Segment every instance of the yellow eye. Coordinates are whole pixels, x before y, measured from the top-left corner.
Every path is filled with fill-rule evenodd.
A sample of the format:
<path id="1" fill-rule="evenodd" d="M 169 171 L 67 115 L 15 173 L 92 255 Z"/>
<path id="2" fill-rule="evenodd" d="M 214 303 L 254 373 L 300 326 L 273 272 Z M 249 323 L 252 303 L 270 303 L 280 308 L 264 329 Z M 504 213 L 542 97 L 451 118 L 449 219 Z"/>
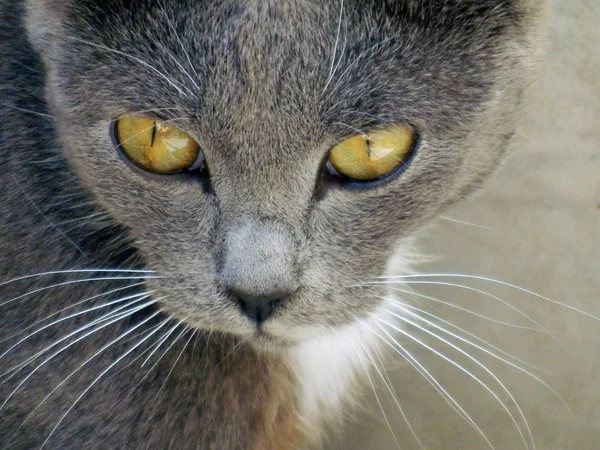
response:
<path id="1" fill-rule="evenodd" d="M 409 157 L 415 141 L 415 133 L 411 127 L 403 125 L 394 125 L 387 128 L 374 130 L 366 135 L 356 135 L 345 140 L 333 147 L 329 155 L 329 162 L 340 175 L 349 178 L 362 181 L 371 181 L 392 173 L 398 167 Z"/>
<path id="2" fill-rule="evenodd" d="M 152 172 L 169 173 L 200 168 L 203 162 L 203 156 L 198 144 L 185 132 L 174 126 L 147 116 L 132 116 L 124 116 L 115 123 L 115 133 L 119 145 L 128 158 L 141 167 Z"/>

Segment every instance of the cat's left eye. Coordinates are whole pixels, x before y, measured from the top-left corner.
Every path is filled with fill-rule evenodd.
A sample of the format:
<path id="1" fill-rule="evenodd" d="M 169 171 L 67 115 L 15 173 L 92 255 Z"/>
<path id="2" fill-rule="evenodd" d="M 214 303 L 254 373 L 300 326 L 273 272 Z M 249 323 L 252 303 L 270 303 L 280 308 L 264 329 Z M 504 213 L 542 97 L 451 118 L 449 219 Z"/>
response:
<path id="1" fill-rule="evenodd" d="M 151 172 L 166 174 L 201 168 L 204 162 L 203 153 L 196 141 L 184 131 L 169 123 L 146 116 L 129 115 L 118 119 L 114 125 L 114 137 L 123 153 L 134 163 L 142 168 Z"/>
<path id="2" fill-rule="evenodd" d="M 347 179 L 364 182 L 374 181 L 392 174 L 405 165 L 412 153 L 416 142 L 416 134 L 412 127 L 406 125 L 396 124 L 385 128 L 372 130 L 366 133 L 353 136 L 337 144 L 330 151 L 327 164 L 328 170 L 333 174 Z"/>

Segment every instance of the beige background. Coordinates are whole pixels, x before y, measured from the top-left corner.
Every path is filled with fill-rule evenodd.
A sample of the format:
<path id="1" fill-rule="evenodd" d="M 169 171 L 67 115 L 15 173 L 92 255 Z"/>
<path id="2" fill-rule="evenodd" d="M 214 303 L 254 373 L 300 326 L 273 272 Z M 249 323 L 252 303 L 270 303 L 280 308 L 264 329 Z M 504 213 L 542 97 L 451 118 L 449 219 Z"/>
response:
<path id="1" fill-rule="evenodd" d="M 551 0 L 551 31 L 549 51 L 538 82 L 532 88 L 528 120 L 517 148 L 484 192 L 444 216 L 489 228 L 475 227 L 441 219 L 423 240 L 426 250 L 443 258 L 422 268 L 424 272 L 459 272 L 484 275 L 514 283 L 600 317 L 600 0 Z M 489 367 L 514 395 L 528 422 L 538 450 L 600 450 L 600 321 L 530 295 L 498 285 L 463 279 L 446 279 L 490 292 L 525 312 L 555 336 L 556 340 L 543 332 L 510 327 L 425 301 L 430 311 L 440 315 L 541 370 L 530 369 L 563 396 L 573 412 L 574 418 L 551 391 L 530 377 L 475 350 L 471 353 Z M 399 358 L 391 373 L 397 395 L 417 435 L 427 449 L 468 450 L 489 448 L 479 434 L 453 412 L 427 382 Z M 496 400 L 483 387 L 456 368 L 411 343 L 406 347 L 424 363 L 479 425 L 496 449 L 526 449 L 514 424 Z M 348 426 L 345 441 L 335 448 L 350 450 L 398 448 L 372 395 L 368 411 L 359 412 L 357 423 Z M 536 326 L 496 300 L 458 288 L 421 286 L 417 290 L 499 320 L 528 327 Z M 380 386 L 378 393 L 402 449 L 420 449 L 388 392 Z M 472 362 L 440 344 L 435 348 L 446 353 L 491 387 L 508 406 L 510 400 L 498 385 Z M 514 404 L 510 409 L 520 421 Z"/>

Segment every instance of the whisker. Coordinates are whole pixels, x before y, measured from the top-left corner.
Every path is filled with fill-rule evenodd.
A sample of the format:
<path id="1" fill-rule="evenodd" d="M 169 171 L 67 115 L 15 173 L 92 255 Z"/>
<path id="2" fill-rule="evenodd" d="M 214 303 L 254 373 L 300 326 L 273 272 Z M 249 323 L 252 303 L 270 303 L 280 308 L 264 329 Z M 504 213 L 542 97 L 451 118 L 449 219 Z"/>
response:
<path id="1" fill-rule="evenodd" d="M 165 379 L 161 386 L 157 392 L 152 403 L 156 402 L 156 401 L 161 391 L 163 390 L 167 383 L 169 378 L 183 354 L 189 343 L 194 336 L 196 332 L 192 332 L 188 340 L 183 347 L 181 351 L 175 360 L 173 365 L 165 378 Z M 183 331 L 186 332 L 193 331 L 193 328 L 186 326 Z"/>
<path id="2" fill-rule="evenodd" d="M 85 40 L 70 36 L 67 38 L 75 41 L 110 52 L 129 58 L 156 73 L 175 89 L 183 96 L 194 95 L 185 85 L 181 84 L 181 86 L 187 90 L 187 93 L 182 90 L 179 86 L 166 75 L 162 72 L 147 62 L 139 58 L 121 51 L 108 47 L 104 45 L 98 44 Z"/>
<path id="3" fill-rule="evenodd" d="M 335 72 L 334 68 L 338 45 L 341 32 L 341 28 L 343 16 L 344 4 L 344 0 L 340 0 L 340 10 L 337 30 L 336 37 L 334 45 L 332 58 L 331 65 L 327 81 L 322 93 L 325 93 L 333 77 Z M 340 56 L 340 62 L 342 57 Z"/>
<path id="4" fill-rule="evenodd" d="M 141 365 L 142 369 L 154 354 L 170 336 L 176 329 L 185 323 L 185 320 L 190 316 L 188 316 L 175 324 L 163 337 L 155 346 L 154 349 Z"/>
<path id="5" fill-rule="evenodd" d="M 144 284 L 143 282 L 139 283 L 136 283 L 123 287 L 118 288 L 99 294 L 93 296 L 57 311 L 44 318 L 37 321 L 31 325 L 26 327 L 20 331 L 4 339 L 0 340 L 0 344 L 16 337 L 24 333 L 28 330 L 38 325 L 63 312 L 80 305 L 101 297 L 113 294 L 113 293 L 132 288 L 140 286 Z"/>
<path id="6" fill-rule="evenodd" d="M 354 110 L 345 110 L 344 112 L 348 114 L 356 114 L 365 116 L 370 117 L 382 122 L 390 125 L 394 125 L 394 122 L 384 119 L 382 116 L 373 114 L 366 112 Z"/>
<path id="7" fill-rule="evenodd" d="M 400 449 L 401 447 L 398 440 L 388 419 L 382 404 L 376 390 L 375 386 L 369 373 L 369 371 L 360 353 L 355 346 L 351 339 L 347 341 L 352 345 L 353 349 L 365 371 L 365 374 L 372 388 L 373 392 L 382 414 L 385 421 L 390 431 L 395 442 L 397 447 Z M 345 348 L 345 344 L 342 340 L 343 348 Z"/>
<path id="8" fill-rule="evenodd" d="M 126 143 L 136 138 L 136 137 L 145 133 L 148 131 L 153 129 L 155 125 L 153 124 L 152 126 L 148 127 L 129 137 L 123 141 L 119 141 L 118 145 L 114 146 L 113 147 L 114 151 L 121 147 Z M 176 117 L 178 118 L 174 118 L 166 120 L 160 122 L 160 124 L 165 124 L 174 122 L 185 119 L 187 117 Z"/>
<path id="9" fill-rule="evenodd" d="M 465 225 L 476 228 L 483 229 L 489 231 L 498 233 L 498 230 L 485 226 L 480 225 L 473 223 L 455 219 L 445 216 L 439 216 L 440 219 L 459 224 Z"/>
<path id="10" fill-rule="evenodd" d="M 189 73 L 172 53 L 166 46 L 160 44 L 160 48 L 162 48 L 168 56 L 172 59 L 182 72 L 191 82 L 194 86 L 200 92 L 202 92 L 201 88 Z M 186 88 L 188 91 L 190 90 Z"/>
<path id="11" fill-rule="evenodd" d="M 97 377 L 90 384 L 82 393 L 62 416 L 56 425 L 51 431 L 47 438 L 41 445 L 40 450 L 43 449 L 59 426 L 64 420 L 68 414 L 94 385 L 109 371 L 128 355 L 130 354 L 141 345 L 148 339 L 158 331 L 158 328 L 150 333 L 137 343 L 133 347 L 123 354 L 112 363 Z M 146 320 L 149 320 L 159 314 L 161 313 L 158 311 Z"/>
<path id="12" fill-rule="evenodd" d="M 356 57 L 354 61 L 346 67 L 346 68 L 337 79 L 336 83 L 324 99 L 326 102 L 339 87 L 342 80 L 349 71 L 358 64 L 359 64 L 360 60 L 383 45 L 393 40 L 408 35 L 405 33 L 399 33 L 389 37 L 380 41 L 374 45 L 368 48 Z"/>
<path id="13" fill-rule="evenodd" d="M 348 36 L 347 35 L 347 31 L 346 29 L 346 34 L 344 37 L 344 43 L 341 53 L 340 51 L 340 56 L 333 70 L 333 72 L 331 76 L 331 80 L 330 78 L 328 82 L 329 84 L 333 79 L 339 68 L 343 60 L 343 58 L 347 45 Z M 323 93 L 325 93 L 328 85 L 328 83 L 323 91 Z"/>
<path id="14" fill-rule="evenodd" d="M 377 364 L 370 354 L 368 350 L 360 340 L 357 341 L 361 346 L 386 387 L 399 410 L 413 436 L 421 448 L 421 449 L 425 450 L 424 446 L 421 442 L 413 428 L 401 405 L 393 388 L 392 383 L 389 377 L 381 360 L 377 354 L 377 352 L 374 352 L 385 374 L 385 376 L 379 368 Z"/>
<path id="15" fill-rule="evenodd" d="M 366 138 L 367 137 L 369 135 L 360 129 L 347 124 L 342 122 L 334 122 L 334 124 L 342 125 L 350 129 Z"/>
<path id="16" fill-rule="evenodd" d="M 120 118 L 128 117 L 136 115 L 141 115 L 147 113 L 155 112 L 168 111 L 176 111 L 181 109 L 180 107 L 174 106 L 173 107 L 153 108 L 141 110 L 137 110 L 133 112 L 122 115 L 118 117 Z M 103 122 L 106 124 L 109 124 L 115 121 L 113 120 L 108 120 Z"/>
<path id="17" fill-rule="evenodd" d="M 32 370 L 14 389 L 0 406 L 0 412 L 8 402 L 23 385 L 41 368 L 55 357 L 78 342 L 93 334 L 101 329 L 106 327 L 145 308 L 150 305 L 156 303 L 156 300 L 148 303 L 131 309 L 116 318 L 111 320 L 107 323 L 87 333 L 68 344 L 63 347 L 46 359 Z"/>
<path id="18" fill-rule="evenodd" d="M 400 305 L 417 311 L 423 314 L 431 317 L 468 335 L 469 336 L 495 350 L 501 353 L 518 362 L 537 370 L 547 372 L 547 371 L 531 364 L 516 357 L 499 348 L 477 336 L 460 327 L 429 312 L 414 306 L 407 303 L 399 302 L 395 300 L 387 298 L 386 300 L 390 302 L 393 306 Z M 537 331 L 537 328 L 532 330 Z"/>
<path id="19" fill-rule="evenodd" d="M 87 258 L 87 256 L 79 246 L 72 240 L 68 237 L 66 233 L 59 229 L 49 218 L 38 206 L 28 194 L 19 182 L 16 176 L 12 174 L 14 181 L 18 188 L 28 201 L 34 208 L 49 224 L 52 228 L 64 238 L 85 258 Z"/>
<path id="20" fill-rule="evenodd" d="M 442 353 L 398 327 L 383 319 L 378 318 L 377 320 L 383 323 L 434 353 L 460 370 L 479 384 L 493 396 L 501 405 L 516 426 L 527 449 L 529 449 L 529 445 L 518 422 L 510 410 L 498 395 L 490 388 L 478 377 Z M 404 322 L 409 324 L 428 334 L 444 343 L 465 356 L 476 364 L 489 374 L 502 388 L 508 395 L 517 408 L 524 422 L 532 443 L 533 449 L 535 449 L 535 442 L 526 418 L 519 405 L 512 394 L 493 372 L 478 360 L 467 353 L 447 340 L 401 316 L 388 310 L 385 310 Z"/>
<path id="21" fill-rule="evenodd" d="M 477 424 L 464 409 L 448 392 L 426 368 L 407 350 L 384 328 L 378 323 L 375 324 L 388 336 L 389 340 L 383 337 L 369 326 L 360 320 L 358 322 L 363 324 L 385 343 L 391 347 L 407 361 L 418 372 L 423 376 L 426 381 L 430 384 L 453 410 L 475 430 L 482 436 L 490 448 L 495 449 L 485 434 Z"/>
<path id="22" fill-rule="evenodd" d="M 72 377 L 90 362 L 120 340 L 148 322 L 161 312 L 156 312 L 156 313 L 147 318 L 105 345 L 73 371 L 48 393 L 29 414 L 28 414 L 14 434 L 10 441 L 12 441 L 18 432 L 43 404 L 62 386 Z M 160 324 L 156 326 L 154 331 L 150 334 L 153 334 L 169 322 L 170 319 L 166 319 Z"/>
<path id="23" fill-rule="evenodd" d="M 73 230 L 79 227 L 83 226 L 94 221 L 91 219 L 102 218 L 109 218 L 110 214 L 104 211 L 95 213 L 85 216 L 67 220 L 60 222 L 56 223 L 56 226 L 61 226 L 74 223 L 78 225 L 66 230 L 68 232 Z"/>
<path id="24" fill-rule="evenodd" d="M 455 287 L 479 293 L 486 296 L 494 299 L 508 307 L 527 319 L 547 334 L 562 347 L 564 347 L 561 341 L 548 330 L 530 316 L 505 300 L 486 291 L 469 286 L 447 282 L 433 281 L 411 281 L 413 280 L 406 281 L 402 280 L 401 283 L 407 285 L 411 284 L 424 285 L 435 285 Z M 372 284 L 394 284 L 398 282 L 386 281 L 384 282 L 375 282 Z"/>
<path id="25" fill-rule="evenodd" d="M 188 64 L 195 76 L 199 79 L 200 77 L 193 64 L 189 55 L 189 54 L 179 36 L 179 35 L 166 10 L 164 8 L 160 10 L 172 31 L 179 44 L 180 48 L 182 49 L 183 53 L 187 60 Z M 176 61 L 185 74 L 191 81 L 198 90 L 198 92 L 203 92 L 196 82 L 184 68 Z"/>
<path id="26" fill-rule="evenodd" d="M 17 277 L 7 281 L 0 283 L 0 287 L 8 284 L 37 277 L 52 275 L 79 273 L 132 273 L 151 274 L 156 272 L 150 270 L 124 269 L 74 269 L 72 270 L 63 270 L 43 272 L 22 276 Z M 135 277 L 138 278 L 145 278 L 145 276 Z"/>
<path id="27" fill-rule="evenodd" d="M 549 390 L 561 401 L 568 411 L 572 419 L 575 420 L 574 416 L 571 409 L 563 397 L 559 395 L 557 391 L 540 378 L 534 374 L 513 363 L 478 345 L 422 317 L 403 308 L 410 308 L 419 311 L 419 312 L 433 317 L 438 320 L 451 326 L 473 337 L 481 342 L 519 362 L 539 370 L 538 368 L 508 354 L 500 349 L 457 326 L 449 322 L 439 318 L 425 311 L 407 304 L 398 304 L 393 305 L 402 309 L 407 313 L 414 317 L 443 332 L 469 345 L 474 347 L 500 361 L 522 372 L 536 380 Z"/>
<path id="28" fill-rule="evenodd" d="M 39 288 L 34 290 L 18 296 L 10 300 L 0 303 L 0 307 L 2 307 L 13 302 L 38 293 L 41 292 L 58 287 L 87 282 L 98 281 L 109 281 L 132 280 L 137 280 L 142 277 L 127 277 L 103 277 L 89 278 L 78 280 L 73 280 Z M 162 277 L 152 276 L 148 276 L 144 279 L 156 279 Z"/>
<path id="29" fill-rule="evenodd" d="M 442 304 L 448 307 L 462 311 L 475 316 L 501 325 L 519 329 L 527 330 L 532 331 L 544 331 L 543 329 L 518 325 L 510 323 L 497 320 L 490 317 L 465 308 L 459 306 L 449 302 L 444 301 L 440 299 L 412 291 L 398 288 L 389 288 L 395 292 L 399 292 L 404 293 L 415 296 Z"/>
<path id="30" fill-rule="evenodd" d="M 1 105 L 12 109 L 42 117 L 50 119 L 54 119 L 54 116 L 48 114 L 42 113 L 27 109 L 15 106 L 15 105 L 8 104 L 6 103 L 2 103 Z"/>
<path id="31" fill-rule="evenodd" d="M 160 338 L 152 344 L 151 344 L 143 351 L 119 370 L 109 377 L 108 376 L 107 381 L 117 377 L 121 373 L 125 370 L 130 367 L 152 350 Z M 161 326 L 161 324 L 151 327 L 139 333 L 137 333 L 122 341 L 121 346 L 131 341 L 136 339 L 145 334 Z M 166 321 L 173 321 L 170 319 Z"/>
<path id="32" fill-rule="evenodd" d="M 490 282 L 505 286 L 526 293 L 535 297 L 577 312 L 595 320 L 600 321 L 600 318 L 575 307 L 549 298 L 530 290 L 514 284 L 491 278 L 482 276 L 463 274 L 453 274 L 450 273 L 446 274 L 420 274 L 401 276 L 397 278 L 404 277 L 418 278 L 423 277 L 440 277 L 461 278 L 472 279 Z M 396 276 L 391 277 L 377 277 L 380 278 L 396 278 Z"/>
<path id="33" fill-rule="evenodd" d="M 0 355 L 0 360 L 11 351 L 22 343 L 39 333 L 57 324 L 81 315 L 97 310 L 104 308 L 136 298 L 143 300 L 139 297 L 148 298 L 153 291 L 148 292 L 140 293 L 129 296 L 87 309 L 68 316 L 55 321 L 36 330 L 27 336 L 23 338 L 16 343 Z"/>
<path id="34" fill-rule="evenodd" d="M 56 355 L 80 340 L 109 325 L 127 316 L 144 308 L 153 304 L 157 303 L 157 299 L 138 306 L 124 312 L 118 312 L 145 299 L 144 297 L 133 301 L 112 311 L 84 326 L 74 331 L 69 333 L 14 367 L 1 374 L 1 378 L 13 373 L 5 379 L 2 384 L 8 381 L 30 363 L 34 361 L 48 351 L 72 337 L 85 330 L 108 321 L 109 322 L 95 329 L 81 338 L 71 343 L 67 346 L 62 348 Z"/>
<path id="35" fill-rule="evenodd" d="M 424 368 L 422 364 L 391 335 L 380 323 L 376 323 L 380 330 L 384 332 L 391 340 L 395 345 L 390 344 L 386 339 L 382 338 L 384 342 L 391 346 L 397 350 L 402 350 L 398 353 L 407 360 L 414 367 L 434 388 L 456 413 L 477 431 L 492 450 L 496 450 L 484 432 L 464 409 L 448 392 L 436 379 L 428 370 Z M 382 337 L 375 332 L 380 338 Z"/>

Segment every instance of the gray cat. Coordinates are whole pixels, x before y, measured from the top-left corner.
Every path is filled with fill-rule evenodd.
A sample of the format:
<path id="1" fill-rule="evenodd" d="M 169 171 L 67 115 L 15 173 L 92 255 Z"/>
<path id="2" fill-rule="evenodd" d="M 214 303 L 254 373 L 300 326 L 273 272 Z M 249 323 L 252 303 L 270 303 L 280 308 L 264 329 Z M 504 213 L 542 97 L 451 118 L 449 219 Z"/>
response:
<path id="1" fill-rule="evenodd" d="M 1 0 L 0 15 L 0 442 L 6 448 L 284 449 L 320 445 L 326 428 L 337 421 L 374 349 L 397 339 L 383 324 L 395 322 L 387 311 L 389 291 L 377 280 L 410 264 L 405 242 L 421 225 L 476 188 L 497 166 L 515 134 L 522 95 L 535 57 L 542 6 L 536 0 L 178 0 Z"/>

